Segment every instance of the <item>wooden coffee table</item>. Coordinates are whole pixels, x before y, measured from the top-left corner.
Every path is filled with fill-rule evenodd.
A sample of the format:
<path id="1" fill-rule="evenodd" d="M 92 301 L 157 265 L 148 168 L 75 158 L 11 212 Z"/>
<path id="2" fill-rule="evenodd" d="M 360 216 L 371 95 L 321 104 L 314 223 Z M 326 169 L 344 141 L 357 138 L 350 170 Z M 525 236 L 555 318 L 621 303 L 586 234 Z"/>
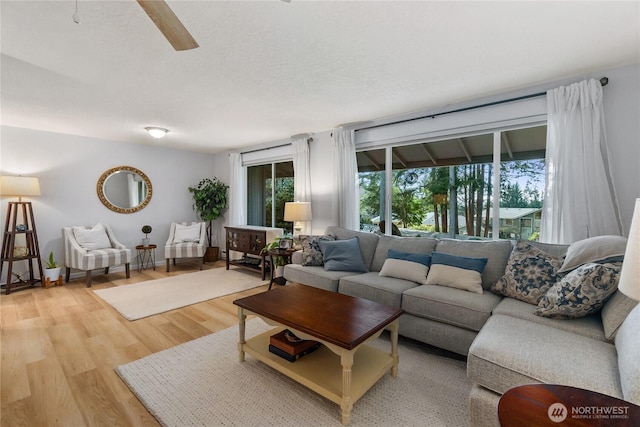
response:
<path id="1" fill-rule="evenodd" d="M 330 400 L 341 405 L 342 425 L 349 425 L 351 412 L 355 402 L 361 397 L 386 373 L 390 371 L 393 377 L 397 377 L 398 356 L 397 352 L 398 332 L 398 318 L 403 313 L 402 309 L 379 304 L 371 301 L 299 284 L 293 284 L 233 301 L 238 306 L 239 328 L 239 358 L 242 363 L 245 359 L 245 352 Z M 294 362 L 289 362 L 269 352 L 269 337 L 285 328 L 290 330 L 300 338 L 319 341 L 324 345 L 316 351 Z M 254 314 L 275 328 L 250 339 L 245 340 L 245 323 L 247 314 Z M 378 338 L 386 327 L 392 333 L 390 354 L 365 344 Z"/>

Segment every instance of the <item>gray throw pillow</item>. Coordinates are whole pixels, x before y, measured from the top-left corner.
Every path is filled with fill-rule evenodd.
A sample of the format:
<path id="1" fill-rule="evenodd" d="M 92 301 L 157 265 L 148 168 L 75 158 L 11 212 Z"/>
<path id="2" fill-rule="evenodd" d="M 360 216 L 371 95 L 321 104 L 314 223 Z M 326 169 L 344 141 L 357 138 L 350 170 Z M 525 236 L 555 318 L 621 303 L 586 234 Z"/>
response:
<path id="1" fill-rule="evenodd" d="M 603 324 L 606 341 L 612 342 L 615 338 L 617 331 L 628 315 L 639 303 L 623 294 L 618 290 L 612 295 L 603 307 L 601 311 L 601 316 Z"/>
<path id="2" fill-rule="evenodd" d="M 299 239 L 302 247 L 302 266 L 323 266 L 323 256 L 318 243 L 320 241 L 335 241 L 336 237 L 333 235 L 300 235 Z"/>
<path id="3" fill-rule="evenodd" d="M 612 264 L 606 264 L 586 263 L 573 270 L 558 282 L 552 286 L 540 300 L 535 315 L 557 319 L 570 319 L 582 317 L 600 310 L 605 303 L 616 290 L 619 278 L 619 268 L 615 268 Z"/>
<path id="4" fill-rule="evenodd" d="M 493 292 L 536 305 L 549 288 L 557 282 L 557 273 L 563 262 L 563 257 L 554 256 L 546 253 L 527 242 L 523 240 L 519 240 L 513 250 L 508 261 L 504 276 L 499 279 L 492 287 Z"/>
<path id="5" fill-rule="evenodd" d="M 324 263 L 324 269 L 328 271 L 345 271 L 365 273 L 369 271 L 364 263 L 357 237 L 349 239 L 332 241 L 321 240 L 317 241 L 322 251 Z"/>
<path id="6" fill-rule="evenodd" d="M 626 250 L 627 238 L 620 236 L 606 235 L 604 236 L 598 236 L 585 239 L 572 243 L 567 250 L 564 262 L 558 273 L 563 273 L 568 272 L 586 263 L 598 263 L 602 264 L 611 262 L 622 261 Z"/>

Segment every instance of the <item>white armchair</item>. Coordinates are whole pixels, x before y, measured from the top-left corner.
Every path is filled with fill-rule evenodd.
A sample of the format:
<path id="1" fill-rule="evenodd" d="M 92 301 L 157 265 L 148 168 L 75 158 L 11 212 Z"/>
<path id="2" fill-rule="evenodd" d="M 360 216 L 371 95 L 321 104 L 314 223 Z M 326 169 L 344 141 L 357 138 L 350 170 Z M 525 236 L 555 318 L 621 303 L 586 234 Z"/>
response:
<path id="1" fill-rule="evenodd" d="M 202 271 L 207 244 L 206 227 L 206 222 L 183 222 L 179 223 L 172 223 L 169 232 L 169 236 L 165 246 L 166 270 L 169 273 L 171 260 L 175 266 L 176 258 L 200 258 L 200 269 Z"/>
<path id="2" fill-rule="evenodd" d="M 72 268 L 86 271 L 87 287 L 91 287 L 92 270 L 104 268 L 105 275 L 109 273 L 109 267 L 125 264 L 126 278 L 130 278 L 131 250 L 117 240 L 111 228 L 107 225 L 99 224 L 92 226 L 66 227 L 62 228 L 65 265 L 65 282 L 69 281 L 71 267 Z"/>

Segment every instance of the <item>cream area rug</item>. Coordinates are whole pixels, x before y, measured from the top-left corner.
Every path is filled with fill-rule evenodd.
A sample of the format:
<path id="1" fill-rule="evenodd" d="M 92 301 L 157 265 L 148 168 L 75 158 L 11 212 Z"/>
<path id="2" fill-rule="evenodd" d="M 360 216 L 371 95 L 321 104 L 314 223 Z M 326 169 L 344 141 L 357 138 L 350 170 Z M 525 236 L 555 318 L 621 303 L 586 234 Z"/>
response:
<path id="1" fill-rule="evenodd" d="M 266 284 L 258 274 L 233 269 L 216 268 L 128 285 L 124 285 L 93 291 L 101 298 L 113 307 L 124 317 L 129 320 L 135 320 L 200 302 L 257 287 Z"/>
<path id="2" fill-rule="evenodd" d="M 116 371 L 152 415 L 164 426 L 341 426 L 341 407 L 247 355 L 244 363 L 239 362 L 236 344 L 238 340 L 238 326 L 200 338 L 118 367 Z M 447 427 L 468 425 L 468 397 L 471 386 L 466 376 L 465 362 L 440 355 L 431 348 L 400 337 L 398 377 L 385 376 L 354 404 L 350 426 L 383 427 L 416 426 Z M 269 329 L 261 319 L 253 319 L 246 323 L 248 337 Z M 386 350 L 390 348 L 388 336 L 385 332 L 373 345 Z"/>

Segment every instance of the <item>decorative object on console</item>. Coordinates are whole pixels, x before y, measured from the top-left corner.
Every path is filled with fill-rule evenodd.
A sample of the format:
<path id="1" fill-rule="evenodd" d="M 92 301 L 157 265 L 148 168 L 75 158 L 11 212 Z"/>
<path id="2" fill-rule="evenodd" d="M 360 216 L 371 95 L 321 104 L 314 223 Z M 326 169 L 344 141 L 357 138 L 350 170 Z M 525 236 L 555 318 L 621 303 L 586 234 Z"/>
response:
<path id="1" fill-rule="evenodd" d="M 0 267 L 0 274 L 5 262 L 8 263 L 7 279 L 4 292 L 8 295 L 15 286 L 21 289 L 27 286 L 31 287 L 36 283 L 40 283 L 43 270 L 40 257 L 39 246 L 31 202 L 22 202 L 22 197 L 39 196 L 40 192 L 39 181 L 37 177 L 9 176 L 0 176 L 0 195 L 5 196 L 18 196 L 18 202 L 9 202 L 5 219 L 5 229 L 3 240 Z M 24 280 L 20 278 L 18 282 L 13 283 L 13 262 L 27 260 L 29 268 L 29 279 Z M 22 246 L 26 246 L 26 255 L 22 249 L 15 252 L 18 237 L 24 238 L 25 242 Z M 39 274 L 37 278 L 34 273 L 33 259 L 36 259 Z M 18 224 L 19 215 L 22 222 Z"/>
<path id="2" fill-rule="evenodd" d="M 304 226 L 303 222 L 310 221 L 312 220 L 312 213 L 311 206 L 310 202 L 286 202 L 284 212 L 284 221 L 294 222 L 293 228 L 294 232 L 293 234 L 300 234 Z"/>
<path id="3" fill-rule="evenodd" d="M 622 293 L 635 300 L 640 302 L 640 197 L 636 201 L 623 263 L 618 288 Z"/>
<path id="4" fill-rule="evenodd" d="M 212 221 L 220 218 L 223 214 L 227 207 L 227 195 L 229 186 L 221 181 L 216 176 L 212 179 L 206 178 L 201 180 L 196 186 L 187 188 L 193 196 L 193 208 L 198 214 L 203 221 L 207 222 L 207 233 L 208 245 L 205 255 L 205 260 L 210 262 L 217 261 L 219 257 L 219 246 L 213 246 L 212 235 L 213 234 Z M 218 234 L 216 228 L 216 244 Z"/>
<path id="5" fill-rule="evenodd" d="M 142 246 L 148 247 L 150 243 L 150 239 L 148 237 L 148 233 L 149 235 L 152 231 L 152 227 L 149 225 L 144 225 L 141 230 L 145 235 L 145 238 L 142 239 Z"/>

